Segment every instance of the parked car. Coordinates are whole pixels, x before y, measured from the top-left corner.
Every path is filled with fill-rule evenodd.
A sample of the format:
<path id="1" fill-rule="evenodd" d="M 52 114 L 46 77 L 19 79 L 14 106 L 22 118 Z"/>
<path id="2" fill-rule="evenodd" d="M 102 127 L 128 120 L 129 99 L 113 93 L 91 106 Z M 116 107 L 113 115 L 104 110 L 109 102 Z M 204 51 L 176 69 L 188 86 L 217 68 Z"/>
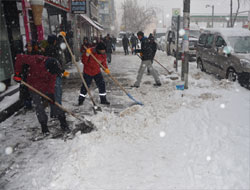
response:
<path id="1" fill-rule="evenodd" d="M 250 87 L 250 31 L 246 29 L 223 28 L 219 29 L 212 29 L 206 30 L 200 35 L 199 40 L 197 46 L 197 67 L 204 71 L 212 73 L 216 75 L 220 78 L 226 78 L 231 81 L 235 81 L 239 79 L 240 84 L 245 86 Z"/>
<path id="2" fill-rule="evenodd" d="M 158 45 L 158 49 L 163 51 L 167 50 L 165 48 L 166 44 L 165 46 L 166 43 L 165 40 L 165 36 L 164 36 L 160 37 L 160 39 Z"/>
<path id="3" fill-rule="evenodd" d="M 167 54 L 167 55 L 171 55 L 175 57 L 176 57 L 177 45 L 176 47 L 177 41 L 177 31 L 168 30 L 166 34 L 166 42 L 165 46 Z M 190 57 L 196 57 L 196 46 L 198 41 L 199 35 L 200 34 L 198 30 L 190 30 L 189 37 L 189 53 Z M 182 37 L 179 37 L 179 58 L 181 57 Z"/>

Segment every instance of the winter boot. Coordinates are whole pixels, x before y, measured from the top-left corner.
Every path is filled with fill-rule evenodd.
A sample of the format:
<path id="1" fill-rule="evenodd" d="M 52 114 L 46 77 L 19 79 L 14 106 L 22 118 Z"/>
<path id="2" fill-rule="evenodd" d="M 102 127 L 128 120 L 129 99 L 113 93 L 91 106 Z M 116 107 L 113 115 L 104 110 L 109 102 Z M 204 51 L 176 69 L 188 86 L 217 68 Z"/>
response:
<path id="1" fill-rule="evenodd" d="M 70 133 L 71 131 L 68 126 L 68 124 L 66 120 L 66 117 L 64 116 L 59 116 L 58 119 L 59 117 L 60 124 L 62 131 L 66 133 Z"/>
<path id="2" fill-rule="evenodd" d="M 161 86 L 161 84 L 162 83 L 158 82 L 153 85 L 155 86 Z"/>
<path id="3" fill-rule="evenodd" d="M 100 96 L 101 104 L 110 105 L 110 102 L 107 101 L 106 96 Z"/>
<path id="4" fill-rule="evenodd" d="M 85 99 L 85 97 L 79 96 L 78 103 L 79 107 L 81 104 L 82 106 Z"/>
<path id="5" fill-rule="evenodd" d="M 41 124 L 42 131 L 43 135 L 45 135 L 46 136 L 50 134 L 50 130 L 49 132 L 47 124 Z"/>

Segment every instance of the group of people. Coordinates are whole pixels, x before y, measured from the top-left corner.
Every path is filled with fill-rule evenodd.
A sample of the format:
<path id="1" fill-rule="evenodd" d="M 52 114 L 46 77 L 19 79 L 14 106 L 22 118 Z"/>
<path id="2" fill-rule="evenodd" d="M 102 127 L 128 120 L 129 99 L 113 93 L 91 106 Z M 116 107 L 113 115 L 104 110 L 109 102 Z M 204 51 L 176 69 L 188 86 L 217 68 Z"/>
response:
<path id="1" fill-rule="evenodd" d="M 58 52 L 60 44 L 63 40 L 54 35 L 49 35 L 47 40 L 42 41 L 39 43 L 31 42 L 26 45 L 27 50 L 24 54 L 20 54 L 16 56 L 14 81 L 19 82 L 24 81 L 36 89 L 50 98 L 51 116 L 59 119 L 61 127 L 64 132 L 70 132 L 70 130 L 66 120 L 65 112 L 55 105 L 55 102 L 62 104 L 62 76 L 66 74 L 62 66 L 60 53 Z M 88 88 L 89 88 L 93 79 L 94 79 L 99 91 L 100 103 L 107 105 L 111 104 L 106 97 L 106 88 L 104 79 L 101 70 L 103 70 L 106 74 L 110 74 L 107 63 L 111 63 L 111 54 L 114 49 L 114 43 L 109 34 L 104 38 L 100 37 L 96 42 L 92 42 L 85 36 L 81 50 L 82 56 L 81 60 L 84 66 L 83 72 L 83 76 Z M 136 81 L 132 87 L 139 87 L 145 69 L 147 68 L 154 78 L 156 87 L 161 85 L 161 84 L 158 74 L 152 66 L 153 61 L 156 51 L 156 45 L 152 35 L 147 39 L 142 31 L 137 33 L 138 38 L 141 42 L 141 49 L 137 49 L 137 38 L 133 35 L 131 38 L 132 50 L 135 54 L 140 53 L 140 57 L 142 61 L 138 73 Z M 35 108 L 37 117 L 40 124 L 43 134 L 48 135 L 49 131 L 47 123 L 48 121 L 48 116 L 46 115 L 44 102 L 48 101 L 38 94 L 29 89 L 25 85 L 21 85 L 22 87 L 29 96 L 25 95 L 23 96 L 27 105 L 31 107 L 31 100 L 32 100 Z M 78 104 L 80 107 L 84 103 L 88 90 L 84 84 L 82 84 L 78 100 Z"/>
<path id="2" fill-rule="evenodd" d="M 129 47 L 131 48 L 131 52 L 132 54 L 136 54 L 135 51 L 137 49 L 138 45 L 138 39 L 134 34 L 133 32 L 131 36 L 129 40 L 126 34 L 125 34 L 122 39 L 122 43 L 124 51 L 125 56 L 126 55 L 129 55 Z"/>

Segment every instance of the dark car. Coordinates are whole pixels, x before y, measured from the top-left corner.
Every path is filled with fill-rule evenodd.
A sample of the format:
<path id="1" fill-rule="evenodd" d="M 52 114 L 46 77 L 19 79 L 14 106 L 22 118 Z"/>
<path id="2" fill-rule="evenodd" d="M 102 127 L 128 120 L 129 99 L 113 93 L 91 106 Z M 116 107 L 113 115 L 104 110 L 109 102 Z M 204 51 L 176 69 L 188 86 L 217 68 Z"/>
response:
<path id="1" fill-rule="evenodd" d="M 197 46 L 197 67 L 204 71 L 217 75 L 220 78 L 225 78 L 231 81 L 235 81 L 238 79 L 241 85 L 247 86 L 249 89 L 250 77 L 250 31 L 246 29 L 224 28 L 219 29 L 212 29 L 206 30 L 200 35 L 199 40 Z"/>

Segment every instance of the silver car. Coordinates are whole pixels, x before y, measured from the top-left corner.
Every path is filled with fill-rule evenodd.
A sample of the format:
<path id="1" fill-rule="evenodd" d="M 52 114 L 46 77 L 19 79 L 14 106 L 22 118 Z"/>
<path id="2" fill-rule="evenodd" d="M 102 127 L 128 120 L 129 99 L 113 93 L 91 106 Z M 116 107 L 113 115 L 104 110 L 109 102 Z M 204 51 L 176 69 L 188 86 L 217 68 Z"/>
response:
<path id="1" fill-rule="evenodd" d="M 212 29 L 206 30 L 200 35 L 199 40 L 197 46 L 197 65 L 202 71 L 206 71 L 212 73 L 216 75 L 220 78 L 226 78 L 231 81 L 235 81 L 238 79 L 241 85 L 249 87 L 250 71 L 250 31 L 246 29 L 224 28 L 219 29 Z"/>

